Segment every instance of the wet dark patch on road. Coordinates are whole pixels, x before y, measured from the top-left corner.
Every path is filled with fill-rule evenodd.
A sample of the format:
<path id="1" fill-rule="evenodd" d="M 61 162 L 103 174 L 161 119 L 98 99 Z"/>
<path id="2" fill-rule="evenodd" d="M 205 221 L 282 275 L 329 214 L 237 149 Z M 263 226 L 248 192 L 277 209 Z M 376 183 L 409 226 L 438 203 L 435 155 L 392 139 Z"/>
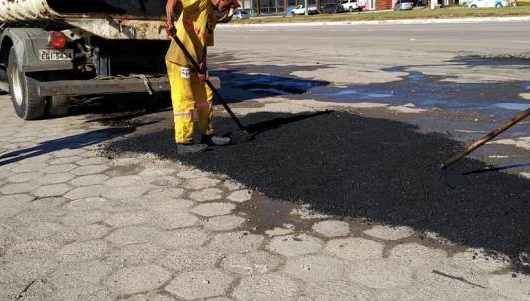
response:
<path id="1" fill-rule="evenodd" d="M 304 65 L 286 65 L 282 66 L 271 64 L 268 65 L 264 64 L 259 65 L 253 64 L 243 64 L 235 57 L 229 54 L 211 56 L 211 69 L 210 74 L 218 77 L 221 81 L 221 88 L 219 91 L 225 98 L 229 102 L 238 102 L 246 100 L 252 100 L 265 97 L 270 97 L 282 95 L 303 94 L 315 87 L 330 85 L 328 81 L 300 78 L 292 75 L 293 73 L 303 71 L 321 71 L 334 67 L 326 64 Z"/>
<path id="2" fill-rule="evenodd" d="M 312 222 L 308 220 L 304 220 L 291 215 L 292 210 L 297 209 L 297 204 L 279 199 L 272 199 L 260 193 L 255 193 L 251 201 L 239 205 L 238 210 L 244 213 L 248 221 L 247 226 L 254 231 L 258 233 L 263 233 L 268 230 L 278 227 L 282 228 L 288 225 L 297 231 L 307 231 L 311 229 Z"/>
<path id="3" fill-rule="evenodd" d="M 224 85 L 230 86 L 230 87 L 249 91 L 264 96 L 273 96 L 289 94 L 302 94 L 315 87 L 329 85 L 328 81 L 308 80 L 300 79 L 292 77 L 279 76 L 267 74 L 259 74 L 253 73 L 251 74 L 239 73 L 232 70 L 226 70 L 224 71 L 218 71 L 213 73 L 221 78 Z"/>
<path id="4" fill-rule="evenodd" d="M 403 72 L 407 74 L 397 81 L 364 85 L 349 85 L 345 87 L 328 86 L 315 88 L 310 91 L 312 99 L 342 103 L 377 102 L 395 105 L 402 105 L 411 103 L 420 108 L 431 109 L 435 108 L 453 111 L 481 111 L 487 113 L 502 114 L 507 117 L 519 110 L 530 108 L 530 101 L 521 98 L 520 94 L 527 92 L 527 87 L 530 83 L 523 81 L 462 83 L 450 81 L 457 77 L 447 76 L 428 75 L 418 71 L 409 70 L 409 68 L 423 66 L 401 66 L 384 69 L 381 71 L 394 72 Z M 300 96 L 293 96 L 293 98 L 300 98 Z"/>
<path id="5" fill-rule="evenodd" d="M 130 165 L 116 166 L 106 171 L 105 172 L 106 175 L 110 177 L 116 177 L 123 176 L 136 175 L 144 170 L 144 169 L 145 168 L 140 165 L 136 164 L 134 164 Z"/>
<path id="6" fill-rule="evenodd" d="M 442 179 L 439 170 L 440 163 L 462 147 L 460 143 L 438 133 L 420 133 L 413 125 L 390 120 L 357 116 L 346 112 L 333 112 L 309 116 L 271 113 L 256 113 L 242 118 L 242 122 L 262 130 L 255 140 L 212 150 L 205 153 L 181 157 L 176 156 L 171 122 L 161 129 L 159 125 L 149 125 L 139 128 L 125 139 L 112 142 L 105 147 L 108 154 L 118 154 L 126 152 L 142 153 L 151 152 L 163 157 L 182 161 L 203 170 L 227 175 L 274 200 L 288 201 L 294 204 L 306 203 L 319 212 L 344 218 L 363 219 L 378 223 L 410 226 L 417 230 L 434 232 L 458 244 L 509 254 L 518 268 L 525 270 L 518 258 L 521 253 L 530 251 L 530 181 L 514 175 L 497 172 L 468 175 L 463 184 L 451 190 Z M 467 158 L 458 167 L 461 171 L 485 168 L 485 163 Z M 236 131 L 229 119 L 218 118 L 216 122 L 221 132 Z"/>
<path id="7" fill-rule="evenodd" d="M 472 54 L 468 55 L 460 55 L 446 62 L 460 65 L 464 65 L 468 67 L 480 67 L 484 66 L 501 68 L 520 69 L 530 69 L 530 57 L 523 55 L 483 55 Z"/>
<path id="8" fill-rule="evenodd" d="M 286 233 L 292 234 L 313 232 L 312 234 L 324 240 L 329 240 L 329 237 L 322 236 L 312 230 L 314 223 L 331 218 L 337 219 L 348 223 L 350 227 L 350 235 L 376 241 L 384 244 L 383 257 L 388 257 L 392 249 L 401 244 L 412 243 L 416 243 L 427 246 L 431 248 L 444 250 L 450 256 L 465 250 L 465 246 L 449 243 L 444 239 L 429 237 L 424 232 L 417 232 L 406 238 L 388 241 L 367 235 L 363 232 L 378 224 L 368 217 L 353 217 L 345 215 L 324 216 L 317 211 L 311 209 L 301 200 L 298 202 L 271 198 L 262 193 L 254 192 L 252 199 L 237 206 L 237 213 L 247 219 L 245 226 L 251 233 L 271 235 L 276 231 L 288 231 L 274 234 L 275 235 L 282 235 Z"/>
<path id="9" fill-rule="evenodd" d="M 222 93 L 230 101 L 243 101 L 248 99 L 284 95 L 289 94 L 289 98 L 303 100 L 309 96 L 312 100 L 341 103 L 378 102 L 393 105 L 402 105 L 411 103 L 420 108 L 433 109 L 441 109 L 453 112 L 463 112 L 471 114 L 478 111 L 485 115 L 489 114 L 501 119 L 507 119 L 517 111 L 526 109 L 530 107 L 530 101 L 521 98 L 520 94 L 530 91 L 530 82 L 525 81 L 491 82 L 481 82 L 471 83 L 455 82 L 458 76 L 436 75 L 431 75 L 411 69 L 418 68 L 434 68 L 451 66 L 460 66 L 470 68 L 483 66 L 514 69 L 527 68 L 528 59 L 511 57 L 502 58 L 494 58 L 475 56 L 459 56 L 440 65 L 419 65 L 397 66 L 381 69 L 381 71 L 407 74 L 399 80 L 381 83 L 363 84 L 356 84 L 344 86 L 335 86 L 325 81 L 305 79 L 292 76 L 293 71 L 316 71 L 321 69 L 323 73 L 333 65 L 297 66 L 292 65 L 286 66 L 241 64 L 236 61 L 232 64 L 223 65 L 224 68 L 211 73 L 221 78 L 223 84 Z M 227 61 L 231 61 L 228 55 Z"/>

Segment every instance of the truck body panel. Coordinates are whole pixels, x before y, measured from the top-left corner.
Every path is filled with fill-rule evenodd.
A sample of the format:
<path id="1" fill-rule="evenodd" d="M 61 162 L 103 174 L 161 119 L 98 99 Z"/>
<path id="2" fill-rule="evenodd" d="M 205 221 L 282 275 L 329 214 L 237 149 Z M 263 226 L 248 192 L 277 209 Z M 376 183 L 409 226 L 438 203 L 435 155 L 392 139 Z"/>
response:
<path id="1" fill-rule="evenodd" d="M 91 17 L 102 18 L 109 16 L 130 19 L 149 19 L 160 20 L 164 14 L 165 6 L 165 1 L 124 0 L 15 0 L 7 0 L 0 2 L 0 22 L 7 23 L 13 23 L 23 21 L 57 20 L 67 18 L 87 18 Z"/>
<path id="2" fill-rule="evenodd" d="M 34 25 L 45 24 L 51 20 L 57 23 L 61 23 L 109 39 L 146 39 L 161 40 L 166 39 L 163 20 L 165 12 L 164 1 L 155 1 L 133 0 L 126 1 L 120 0 L 19 0 L 15 1 L 0 1 L 0 22 L 7 24 L 25 23 Z"/>
<path id="3" fill-rule="evenodd" d="M 159 20 L 127 19 L 113 19 L 109 17 L 105 19 L 93 18 L 81 18 L 65 19 L 64 22 L 76 28 L 73 30 L 81 33 L 82 31 L 91 33 L 103 38 L 117 40 L 129 39 L 140 40 L 168 40 L 165 30 L 164 22 Z"/>
<path id="4" fill-rule="evenodd" d="M 2 48 L 12 46 L 16 52 L 19 65 L 24 72 L 46 71 L 59 70 L 69 70 L 73 69 L 73 65 L 72 61 L 60 60 L 42 60 L 39 55 L 40 50 L 51 48 L 48 41 L 48 32 L 41 28 L 7 28 L 2 32 L 0 44 Z"/>

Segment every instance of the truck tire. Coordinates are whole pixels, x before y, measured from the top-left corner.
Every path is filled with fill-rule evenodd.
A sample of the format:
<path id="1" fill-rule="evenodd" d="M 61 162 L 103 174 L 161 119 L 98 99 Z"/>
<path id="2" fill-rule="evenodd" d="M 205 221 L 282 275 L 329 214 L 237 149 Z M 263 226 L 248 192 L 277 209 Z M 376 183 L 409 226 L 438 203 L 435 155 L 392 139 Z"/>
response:
<path id="1" fill-rule="evenodd" d="M 8 59 L 7 74 L 12 102 L 17 116 L 25 120 L 32 120 L 42 118 L 45 113 L 45 98 L 37 96 L 35 86 L 33 79 L 29 77 L 23 72 L 18 64 L 18 62 L 15 50 L 13 47 L 10 51 Z"/>

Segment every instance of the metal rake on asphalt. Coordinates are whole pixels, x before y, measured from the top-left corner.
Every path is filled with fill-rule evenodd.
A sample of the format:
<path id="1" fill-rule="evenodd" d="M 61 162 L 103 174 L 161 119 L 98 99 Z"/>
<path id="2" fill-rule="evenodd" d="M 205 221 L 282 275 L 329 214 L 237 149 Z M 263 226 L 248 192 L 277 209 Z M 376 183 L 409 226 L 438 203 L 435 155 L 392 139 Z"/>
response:
<path id="1" fill-rule="evenodd" d="M 499 127 L 493 130 L 484 136 L 472 143 L 466 146 L 463 151 L 456 154 L 451 157 L 442 164 L 440 168 L 442 177 L 448 185 L 449 187 L 454 188 L 450 183 L 449 185 L 448 176 L 453 175 L 466 176 L 472 174 L 491 171 L 497 171 L 510 168 L 526 166 L 529 164 L 516 164 L 500 167 L 492 167 L 479 170 L 462 173 L 453 173 L 449 172 L 448 168 L 457 162 L 461 160 L 474 151 L 499 135 L 521 121 L 530 116 L 530 108 L 525 111 L 520 112 L 511 119 Z"/>

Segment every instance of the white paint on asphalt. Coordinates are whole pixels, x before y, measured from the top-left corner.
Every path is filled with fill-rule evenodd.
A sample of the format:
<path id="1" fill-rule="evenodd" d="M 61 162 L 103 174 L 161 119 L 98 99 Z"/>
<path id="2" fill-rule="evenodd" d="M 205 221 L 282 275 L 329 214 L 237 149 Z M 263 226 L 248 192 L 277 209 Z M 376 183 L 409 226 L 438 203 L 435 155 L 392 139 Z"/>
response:
<path id="1" fill-rule="evenodd" d="M 530 104 L 518 103 L 498 103 L 493 105 L 495 107 L 510 110 L 514 110 L 519 111 L 526 110 L 530 108 Z"/>

